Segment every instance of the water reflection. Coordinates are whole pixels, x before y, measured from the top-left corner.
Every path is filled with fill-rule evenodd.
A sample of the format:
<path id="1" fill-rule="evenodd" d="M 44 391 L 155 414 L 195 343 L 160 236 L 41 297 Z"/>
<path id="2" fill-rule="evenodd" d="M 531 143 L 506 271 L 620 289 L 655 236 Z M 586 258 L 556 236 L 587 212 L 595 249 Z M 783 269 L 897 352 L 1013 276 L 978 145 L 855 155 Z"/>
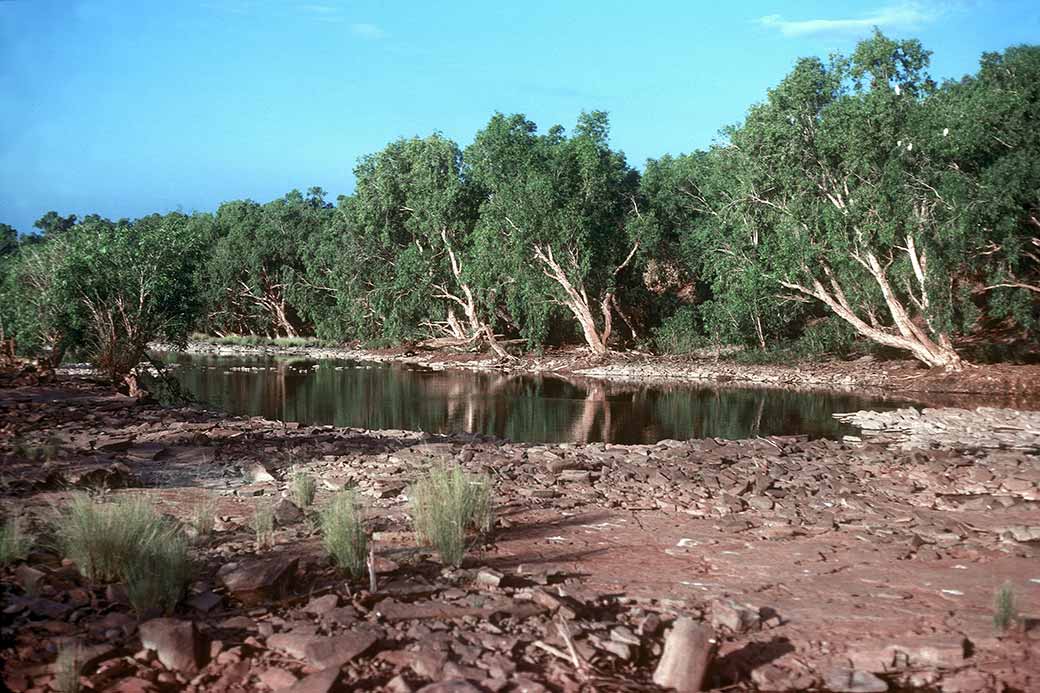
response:
<path id="1" fill-rule="evenodd" d="M 419 430 L 440 433 L 463 431 L 490 434 L 519 441 L 643 443 L 672 438 L 716 437 L 734 439 L 760 435 L 807 434 L 816 437 L 835 437 L 854 431 L 832 420 L 831 413 L 866 408 L 890 408 L 881 401 L 853 396 L 771 390 L 646 386 L 548 376 L 436 371 L 399 364 L 374 364 L 345 361 L 306 361 L 269 358 L 236 358 L 166 354 L 166 361 L 179 364 L 174 373 L 182 385 L 197 398 L 235 414 L 258 415 L 273 419 L 366 428 Z"/>

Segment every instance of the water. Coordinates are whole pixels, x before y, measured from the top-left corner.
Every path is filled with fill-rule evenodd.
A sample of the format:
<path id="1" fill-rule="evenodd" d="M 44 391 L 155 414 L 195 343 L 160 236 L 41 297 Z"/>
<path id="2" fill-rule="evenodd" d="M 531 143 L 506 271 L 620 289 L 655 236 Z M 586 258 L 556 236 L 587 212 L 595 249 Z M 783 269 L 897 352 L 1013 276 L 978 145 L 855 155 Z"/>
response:
<path id="1" fill-rule="evenodd" d="M 651 443 L 665 438 L 684 439 L 707 437 L 734 439 L 768 435 L 808 434 L 813 437 L 836 437 L 856 431 L 831 419 L 832 412 L 893 408 L 884 401 L 862 397 L 766 389 L 644 385 L 529 375 L 521 376 L 463 371 L 437 371 L 409 365 L 327 360 L 225 357 L 165 354 L 164 360 L 178 365 L 172 372 L 184 388 L 198 399 L 234 415 L 262 415 L 269 419 L 362 428 L 416 430 L 439 433 L 474 432 L 530 442 L 576 442 Z"/>

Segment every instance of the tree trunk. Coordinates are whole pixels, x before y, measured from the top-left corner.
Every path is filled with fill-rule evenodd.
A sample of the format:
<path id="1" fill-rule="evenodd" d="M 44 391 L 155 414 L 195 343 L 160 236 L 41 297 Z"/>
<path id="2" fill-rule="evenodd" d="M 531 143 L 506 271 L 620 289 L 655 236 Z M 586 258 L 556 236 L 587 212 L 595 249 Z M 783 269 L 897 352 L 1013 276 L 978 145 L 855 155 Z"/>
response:
<path id="1" fill-rule="evenodd" d="M 545 265 L 544 273 L 559 284 L 564 290 L 566 298 L 563 303 L 572 313 L 579 323 L 587 344 L 593 353 L 597 355 L 605 355 L 608 351 L 606 339 L 609 335 L 610 325 L 609 319 L 605 326 L 604 334 L 600 333 L 595 323 L 587 296 L 582 286 L 580 293 L 572 284 L 561 267 L 554 258 L 552 248 L 548 246 L 545 251 L 539 246 L 535 246 L 534 250 L 535 258 Z M 601 306 L 605 317 L 610 318 L 609 302 L 604 302 Z"/>
<path id="2" fill-rule="evenodd" d="M 829 291 L 817 278 L 813 277 L 811 288 L 792 282 L 779 282 L 785 287 L 820 300 L 864 337 L 883 345 L 910 352 L 916 358 L 930 367 L 940 367 L 950 370 L 958 370 L 966 364 L 953 348 L 948 335 L 940 334 L 935 341 L 911 319 L 903 305 L 895 295 L 881 265 L 871 252 L 863 256 L 854 256 L 870 273 L 879 286 L 898 334 L 894 334 L 878 326 L 868 324 L 856 314 L 828 265 L 824 264 L 823 268 L 831 287 Z"/>

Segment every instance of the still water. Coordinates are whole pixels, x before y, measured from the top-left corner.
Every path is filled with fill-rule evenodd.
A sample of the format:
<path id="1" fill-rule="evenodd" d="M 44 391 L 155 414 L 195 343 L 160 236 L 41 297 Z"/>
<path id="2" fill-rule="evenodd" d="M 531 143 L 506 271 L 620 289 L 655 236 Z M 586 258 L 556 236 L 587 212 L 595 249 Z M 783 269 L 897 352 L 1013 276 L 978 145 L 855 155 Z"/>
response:
<path id="1" fill-rule="evenodd" d="M 531 375 L 520 376 L 462 371 L 437 371 L 409 365 L 327 360 L 225 357 L 162 354 L 164 362 L 178 364 L 172 372 L 183 388 L 197 399 L 233 414 L 263 416 L 270 419 L 373 429 L 398 429 L 442 433 L 466 431 L 531 442 L 578 442 L 651 443 L 665 438 L 683 439 L 709 437 L 737 439 L 763 435 L 807 434 L 813 437 L 836 437 L 856 431 L 831 419 L 832 412 L 892 408 L 891 404 L 863 397 L 775 390 L 684 386 L 653 386 Z"/>

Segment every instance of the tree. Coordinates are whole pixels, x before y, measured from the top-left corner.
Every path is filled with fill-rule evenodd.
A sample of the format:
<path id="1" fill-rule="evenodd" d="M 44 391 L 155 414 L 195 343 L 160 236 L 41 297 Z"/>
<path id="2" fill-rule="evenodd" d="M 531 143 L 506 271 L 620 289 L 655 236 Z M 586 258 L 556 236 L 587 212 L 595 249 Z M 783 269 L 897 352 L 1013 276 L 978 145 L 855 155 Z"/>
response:
<path id="1" fill-rule="evenodd" d="M 77 222 L 77 217 L 75 214 L 64 217 L 53 211 L 49 211 L 34 223 L 34 228 L 38 228 L 45 239 L 54 237 L 62 234 L 75 226 Z"/>
<path id="2" fill-rule="evenodd" d="M 323 200 L 324 192 L 320 188 L 312 188 L 307 198 L 296 190 L 264 206 L 247 199 L 223 203 L 215 216 L 215 240 L 211 256 L 207 264 L 208 308 L 207 324 L 217 332 L 254 333 L 295 337 L 300 331 L 299 317 L 289 298 L 302 268 L 301 250 L 326 222 L 332 210 Z"/>
<path id="3" fill-rule="evenodd" d="M 543 340 L 553 305 L 565 308 L 578 323 L 587 345 L 596 354 L 607 353 L 615 312 L 630 323 L 618 295 L 631 272 L 640 243 L 626 234 L 626 213 L 634 204 L 639 176 L 628 166 L 622 153 L 611 150 L 608 143 L 608 119 L 604 112 L 583 113 L 571 138 L 558 125 L 538 136 L 535 125 L 522 116 L 495 115 L 466 152 L 465 159 L 474 183 L 481 188 L 483 199 L 473 247 L 478 266 L 475 270 L 484 297 L 503 297 L 508 311 L 530 344 Z"/>

